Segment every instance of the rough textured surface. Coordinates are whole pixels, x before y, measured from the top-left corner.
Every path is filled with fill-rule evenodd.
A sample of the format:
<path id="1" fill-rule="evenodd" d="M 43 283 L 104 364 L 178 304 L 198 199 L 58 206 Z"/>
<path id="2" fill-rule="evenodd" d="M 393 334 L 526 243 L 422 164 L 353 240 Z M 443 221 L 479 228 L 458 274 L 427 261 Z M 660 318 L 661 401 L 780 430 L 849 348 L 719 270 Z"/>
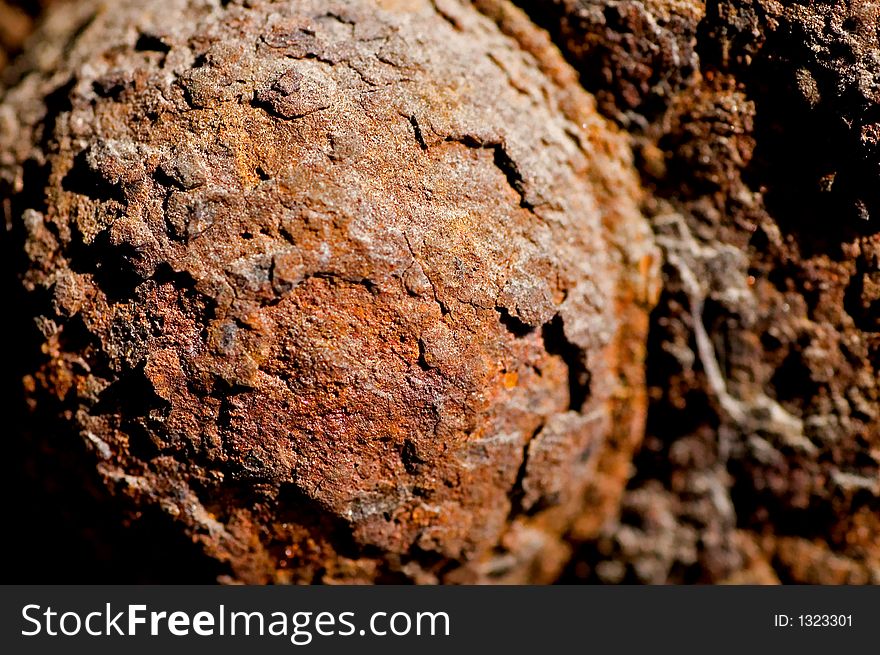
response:
<path id="1" fill-rule="evenodd" d="M 442 322 L 478 332 L 462 361 L 469 366 L 471 388 L 492 389 L 493 375 L 508 375 L 513 362 L 554 361 L 555 377 L 536 387 L 519 375 L 531 394 L 514 402 L 532 404 L 513 413 L 503 391 L 480 398 L 482 416 L 502 416 L 524 431 L 530 420 L 543 437 L 529 440 L 520 433 L 504 455 L 500 446 L 479 456 L 505 463 L 497 478 L 481 487 L 510 508 L 493 559 L 478 554 L 482 547 L 471 541 L 472 555 L 449 557 L 416 545 L 389 559 L 368 548 L 366 560 L 354 556 L 365 547 L 351 536 L 352 520 L 339 516 L 344 505 L 320 504 L 327 499 L 313 490 L 284 486 L 262 470 L 267 465 L 277 473 L 284 450 L 242 465 L 248 470 L 229 468 L 257 436 L 250 435 L 241 443 L 223 435 L 247 424 L 251 387 L 200 366 L 182 366 L 185 375 L 207 371 L 216 386 L 200 382 L 191 391 L 193 400 L 208 397 L 209 410 L 200 409 L 193 420 L 216 426 L 223 444 L 230 444 L 221 465 L 199 445 L 190 456 L 186 439 L 159 441 L 176 401 L 154 397 L 160 388 L 174 389 L 174 379 L 156 382 L 148 374 L 165 368 L 164 360 L 132 365 L 121 343 L 155 346 L 155 337 L 129 337 L 118 328 L 82 329 L 55 298 L 59 284 L 52 275 L 67 267 L 110 297 L 110 304 L 133 305 L 142 301 L 164 307 L 181 296 L 184 316 L 202 316 L 208 326 L 218 306 L 218 294 L 196 285 L 197 277 L 182 266 L 151 268 L 155 262 L 171 260 L 160 237 L 160 248 L 123 245 L 136 243 L 111 229 L 86 248 L 77 233 L 57 232 L 66 219 L 47 210 L 61 196 L 61 206 L 105 219 L 116 210 L 123 218 L 132 216 L 132 205 L 163 200 L 167 227 L 154 230 L 179 244 L 188 239 L 195 206 L 225 207 L 224 202 L 204 196 L 210 184 L 247 199 L 254 208 L 254 189 L 278 182 L 278 173 L 263 166 L 278 139 L 266 138 L 222 156 L 204 147 L 221 132 L 216 117 L 238 103 L 233 122 L 221 124 L 227 140 L 250 129 L 256 119 L 244 118 L 248 103 L 274 120 L 301 123 L 335 110 L 320 106 L 329 96 L 295 80 L 252 75 L 255 58 L 236 62 L 233 52 L 210 54 L 212 37 L 175 39 L 152 26 L 155 19 L 130 9 L 112 28 L 118 32 L 117 49 L 99 40 L 101 57 L 92 57 L 82 77 L 95 82 L 96 101 L 136 105 L 126 110 L 124 137 L 168 154 L 169 136 L 143 139 L 141 129 L 174 116 L 174 134 L 201 133 L 200 148 L 208 163 L 174 156 L 167 166 L 153 154 L 137 150 L 136 159 L 147 162 L 138 174 L 149 181 L 149 188 L 140 180 L 119 177 L 125 167 L 100 163 L 117 111 L 104 107 L 95 115 L 84 109 L 94 98 L 81 90 L 89 85 L 69 82 L 75 61 L 56 76 L 43 75 L 19 84 L 19 106 L 27 110 L 0 130 L 34 135 L 38 148 L 29 150 L 30 137 L 8 142 L 24 148 L 5 160 L 6 185 L 2 192 L 12 237 L 1 245 L 14 264 L 22 241 L 21 209 L 37 209 L 41 221 L 30 240 L 32 257 L 48 266 L 40 274 L 30 273 L 34 312 L 52 320 L 41 321 L 51 365 L 30 381 L 39 417 L 58 411 L 74 420 L 73 411 L 91 408 L 96 396 L 71 394 L 49 404 L 43 390 L 79 389 L 89 377 L 76 368 L 76 353 L 105 381 L 127 380 L 132 386 L 104 396 L 101 415 L 157 416 L 114 428 L 137 445 L 126 461 L 153 461 L 153 491 L 136 500 L 145 517 L 131 526 L 147 526 L 151 538 L 191 569 L 197 559 L 178 539 L 181 533 L 199 534 L 185 511 L 168 520 L 176 511 L 160 501 L 181 490 L 173 485 L 156 490 L 156 480 L 186 479 L 190 489 L 210 512 L 209 501 L 237 508 L 235 517 L 214 516 L 225 529 L 219 541 L 211 533 L 197 537 L 213 556 L 237 565 L 233 575 L 247 579 L 372 579 L 433 581 L 487 578 L 493 572 L 498 580 L 550 580 L 576 546 L 563 581 L 633 582 L 878 582 L 878 436 L 880 436 L 880 238 L 877 175 L 880 173 L 878 2 L 843 3 L 818 0 L 517 0 L 531 20 L 547 30 L 596 100 L 597 109 L 627 132 L 646 195 L 641 197 L 641 211 L 650 217 L 657 243 L 663 248 L 665 285 L 657 310 L 653 311 L 647 358 L 651 401 L 644 447 L 629 466 L 629 457 L 642 435 L 634 426 L 640 421 L 638 366 L 644 302 L 619 324 L 635 327 L 630 334 L 617 334 L 618 343 L 633 349 L 620 362 L 626 362 L 626 392 L 634 394 L 614 409 L 622 427 L 603 442 L 610 445 L 567 481 L 554 474 L 573 434 L 572 413 L 562 411 L 600 392 L 590 349 L 570 337 L 570 319 L 523 318 L 510 303 L 499 303 L 494 316 L 477 296 L 461 297 L 461 288 L 498 289 L 498 260 L 484 249 L 489 232 L 503 230 L 505 252 L 522 252 L 517 242 L 530 232 L 529 224 L 517 218 L 512 240 L 506 233 L 508 219 L 498 210 L 479 223 L 476 238 L 459 245 L 479 260 L 480 269 L 465 278 L 464 268 L 451 278 L 415 237 L 411 259 L 447 279 L 427 295 L 453 311 Z M 376 139 L 369 162 L 396 160 L 398 155 L 380 151 L 385 143 L 424 147 L 427 154 L 464 146 L 496 165 L 490 183 L 488 161 L 465 166 L 478 199 L 496 198 L 500 188 L 518 196 L 499 205 L 540 213 L 540 206 L 529 207 L 542 185 L 523 171 L 552 171 L 557 185 L 546 192 L 569 203 L 580 192 L 560 189 L 557 140 L 536 170 L 529 158 L 544 158 L 543 135 L 527 133 L 534 123 L 547 130 L 569 129 L 579 107 L 587 108 L 588 125 L 601 125 L 591 111 L 593 100 L 573 90 L 572 72 L 562 66 L 547 39 L 503 3 L 478 1 L 472 4 L 492 22 L 454 2 L 436 2 L 431 20 L 447 24 L 470 44 L 459 49 L 446 48 L 425 66 L 411 62 L 432 45 L 409 39 L 397 59 L 363 49 L 361 42 L 384 39 L 359 26 L 369 13 L 338 14 L 337 38 L 348 26 L 365 60 L 385 60 L 380 77 L 362 77 L 375 94 L 403 69 L 445 80 L 444 75 L 462 75 L 449 55 L 481 61 L 488 51 L 496 67 L 475 86 L 490 80 L 485 98 L 479 90 L 477 112 L 497 111 L 506 142 L 480 134 L 478 139 L 460 124 L 466 114 L 437 119 L 443 101 L 429 94 L 420 99 L 423 114 L 404 104 L 403 113 L 374 113 L 371 125 L 388 122 L 381 132 L 359 126 Z M 610 152 L 588 146 L 587 194 L 604 211 L 636 215 L 630 203 L 638 196 L 630 179 L 618 180 L 605 163 L 626 161 L 625 145 L 603 125 L 592 133 Z M 78 456 L 71 443 L 101 448 L 86 435 L 82 440 L 52 437 L 35 440 L 46 452 L 28 460 L 34 476 L 62 489 L 77 487 L 83 479 L 100 487 L 81 467 L 94 468 L 94 455 Z M 260 305 L 258 312 L 293 316 L 279 298 L 293 291 L 274 284 L 274 259 L 269 272 L 248 275 L 247 268 L 228 268 L 234 257 L 217 251 L 219 273 L 240 293 L 224 311 L 237 312 L 244 302 Z M 341 312 L 368 307 L 370 325 L 380 325 L 368 284 L 364 294 L 335 292 L 341 281 L 358 279 L 348 275 L 354 259 L 347 259 L 342 276 L 309 276 L 306 268 L 295 295 L 307 289 L 315 303 L 332 294 L 345 300 Z M 399 439 L 377 453 L 404 470 L 402 489 L 440 463 Z M 320 135 L 313 146 L 335 162 L 329 180 L 344 171 L 346 157 L 360 158 L 359 150 L 311 125 L 290 141 L 301 145 Z M 15 18 L 1 22 L 0 51 L 18 52 L 38 3 L 0 1 L 0 12 L 9 6 L 27 9 L 1 15 Z M 294 521 L 299 534 L 319 537 L 305 556 L 281 554 L 286 544 L 305 543 L 275 522 L 281 506 L 310 508 Z M 34 67 L 45 72 L 53 71 L 55 58 L 52 47 L 32 55 L 6 72 L 9 85 Z M 323 56 L 313 51 L 308 26 L 287 32 L 300 37 L 273 47 L 294 49 L 317 65 Z M 450 378 L 443 366 L 426 358 L 435 351 L 411 346 L 396 350 L 435 372 L 437 386 Z M 236 335 L 248 335 L 244 352 L 251 357 L 265 343 L 265 327 L 237 323 Z M 486 365 L 480 378 L 472 355 L 490 344 L 488 353 L 507 352 L 504 365 Z M 546 498 L 586 497 L 579 510 L 548 510 Z M 91 350 L 125 360 L 125 367 L 102 373 Z M 95 513 L 112 523 L 122 509 L 102 498 Z M 401 332 L 364 331 L 357 322 L 346 328 L 382 342 Z M 608 186 L 629 189 L 620 200 L 629 208 L 606 204 Z M 136 550 L 136 539 L 123 543 L 118 534 L 104 552 Z M 320 571 L 324 563 L 354 559 L 349 572 Z M 154 398 L 143 405 L 116 407 L 107 398 Z M 90 132 L 77 135 L 68 117 L 85 116 Z M 215 117 L 194 131 L 180 115 Z M 421 329 L 420 314 L 407 311 L 404 331 Z M 229 184 L 230 157 L 253 175 L 242 174 Z M 617 293 L 619 314 L 640 281 Z M 94 255 L 108 256 L 103 273 L 86 268 Z M 296 576 L 271 572 L 279 558 L 299 572 Z M 76 197 L 97 182 L 103 196 L 91 200 Z M 204 484 L 204 472 L 220 469 L 225 482 Z M 47 469 L 47 463 L 67 451 L 71 463 Z M 251 224 L 243 205 L 222 209 Z M 528 157 L 508 147 L 512 128 Z M 247 20 L 211 31 L 255 29 Z M 78 52 L 81 58 L 96 40 L 88 31 Z M 222 342 L 225 333 L 204 333 L 207 346 Z M 452 538 L 433 523 L 427 539 Z M 631 273 L 643 243 L 638 239 L 629 255 Z M 4 397 L 17 397 L 17 384 L 4 380 Z M 165 297 L 147 289 L 143 277 L 165 288 Z M 395 420 L 419 420 L 409 405 Z M 325 319 L 330 331 L 343 329 L 337 315 Z M 548 281 L 549 271 L 528 273 L 530 281 Z M 51 545 L 34 561 L 56 560 Z M 399 15 L 408 3 L 381 3 Z M 473 307 L 472 317 L 465 319 L 455 303 Z M 423 162 L 411 170 L 420 181 L 428 165 Z M 238 3 L 231 3 L 227 20 L 237 21 Z M 504 79 L 518 92 L 495 92 Z M 622 481 L 635 471 L 618 507 Z M 531 96 L 529 109 L 507 104 Z M 281 245 L 312 249 L 316 240 Z M 414 528 L 415 512 L 396 521 Z M 604 265 L 598 258 L 584 263 L 592 272 Z M 292 352 L 315 342 L 289 341 Z M 47 96 L 48 115 L 33 111 Z M 167 560 L 156 568 L 172 580 Z M 209 14 L 226 15 L 205 3 L 205 22 Z M 578 237 L 592 244 L 595 227 Z M 465 93 L 460 87 L 445 98 L 451 102 Z M 63 182 L 65 170 L 86 171 Z M 276 234 L 250 232 L 253 242 Z M 491 330 L 505 325 L 501 344 Z M 259 59 L 273 37 L 260 40 Z M 406 539 L 406 530 L 392 531 L 392 537 Z M 578 347 L 587 355 L 585 366 L 576 355 Z M 242 357 L 237 364 L 244 373 L 250 364 Z M 237 226 L 217 243 L 228 244 Z M 393 365 L 376 379 L 393 377 Z M 40 149 L 55 148 L 48 162 Z M 320 385 L 337 373 L 321 373 Z M 93 115 L 109 123 L 94 127 Z M 359 443 L 359 469 L 366 451 Z M 148 508 L 163 507 L 164 519 Z M 124 323 L 144 326 L 144 317 Z M 51 234 L 48 250 L 39 240 Z M 551 266 L 565 265 L 566 253 Z M 108 271 L 127 271 L 123 279 Z M 214 179 L 213 160 L 221 162 Z"/>
<path id="2" fill-rule="evenodd" d="M 602 98 L 601 109 L 633 133 L 643 182 L 653 191 L 645 207 L 666 257 L 664 294 L 652 322 L 648 369 L 652 400 L 646 441 L 617 526 L 609 526 L 572 567 L 572 575 L 593 580 L 662 582 L 719 581 L 876 582 L 880 577 L 877 513 L 880 422 L 880 337 L 880 243 L 876 181 L 880 163 L 876 146 L 880 74 L 877 2 L 691 2 L 558 0 L 553 3 L 521 3 L 552 32 L 583 76 L 584 85 Z"/>
<path id="3" fill-rule="evenodd" d="M 656 293 L 657 262 L 627 144 L 603 119 L 545 36 L 507 4 L 405 1 L 363 2 L 161 0 L 157 2 L 76 3 L 53 13 L 38 43 L 7 74 L 8 87 L 0 109 L 0 167 L 8 225 L 25 227 L 29 263 L 24 285 L 38 298 L 44 363 L 26 379 L 31 399 L 42 415 L 59 415 L 75 436 L 58 431 L 52 448 L 74 450 L 81 444 L 113 495 L 128 498 L 136 512 L 155 510 L 227 566 L 230 579 L 246 581 L 549 581 L 569 560 L 569 542 L 591 538 L 615 512 L 644 423 L 643 363 L 648 309 Z"/>

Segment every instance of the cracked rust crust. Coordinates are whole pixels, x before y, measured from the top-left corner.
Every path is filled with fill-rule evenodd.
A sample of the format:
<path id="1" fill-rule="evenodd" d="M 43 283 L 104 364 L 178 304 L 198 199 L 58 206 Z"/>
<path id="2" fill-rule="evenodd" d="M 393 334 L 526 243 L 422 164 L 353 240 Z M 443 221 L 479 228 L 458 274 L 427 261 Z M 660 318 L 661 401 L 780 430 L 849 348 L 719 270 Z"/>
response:
<path id="1" fill-rule="evenodd" d="M 565 535 L 588 538 L 615 512 L 645 420 L 643 365 L 648 310 L 656 295 L 657 257 L 639 208 L 640 192 L 625 139 L 604 121 L 545 35 L 505 2 L 403 1 L 366 2 L 165 0 L 81 3 L 55 11 L 0 104 L 0 164 L 12 219 L 25 223 L 30 264 L 25 286 L 46 298 L 41 324 L 46 362 L 28 379 L 38 411 L 56 413 L 79 435 L 112 492 L 130 498 L 135 509 L 157 507 L 242 581 L 545 581 L 555 578 L 568 556 Z"/>

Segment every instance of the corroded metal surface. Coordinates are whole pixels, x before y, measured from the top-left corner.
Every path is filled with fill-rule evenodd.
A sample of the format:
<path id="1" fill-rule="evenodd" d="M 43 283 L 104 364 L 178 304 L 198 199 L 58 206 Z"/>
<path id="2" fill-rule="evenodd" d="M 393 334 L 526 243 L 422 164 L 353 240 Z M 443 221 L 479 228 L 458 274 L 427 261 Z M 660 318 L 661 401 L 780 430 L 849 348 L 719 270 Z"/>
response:
<path id="1" fill-rule="evenodd" d="M 61 415 L 63 424 L 84 444 L 111 493 L 129 498 L 134 511 L 157 507 L 241 581 L 545 581 L 555 578 L 570 555 L 567 535 L 588 539 L 615 513 L 643 427 L 646 404 L 643 375 L 648 312 L 657 292 L 658 263 L 627 141 L 603 119 L 545 35 L 505 3 L 420 2 L 250 2 L 165 1 L 73 4 L 51 14 L 40 43 L 28 52 L 0 106 L 0 151 L 11 219 L 25 223 L 30 263 L 25 286 L 45 299 L 40 319 L 45 361 L 27 380 L 37 411 Z"/>

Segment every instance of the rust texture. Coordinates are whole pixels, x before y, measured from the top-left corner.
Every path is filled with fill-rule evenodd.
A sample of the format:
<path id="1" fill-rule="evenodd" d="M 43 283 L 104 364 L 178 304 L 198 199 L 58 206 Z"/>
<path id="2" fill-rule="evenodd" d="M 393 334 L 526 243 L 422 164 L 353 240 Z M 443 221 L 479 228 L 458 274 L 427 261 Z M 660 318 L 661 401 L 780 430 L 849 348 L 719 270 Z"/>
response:
<path id="1" fill-rule="evenodd" d="M 226 579 L 250 582 L 552 581 L 569 560 L 571 544 L 592 538 L 615 513 L 644 429 L 647 397 L 643 378 L 649 310 L 657 295 L 659 254 L 641 211 L 642 193 L 626 136 L 604 119 L 545 33 L 505 2 L 385 1 L 128 1 L 71 3 L 51 13 L 33 47 L 9 69 L 0 114 L 0 169 L 8 221 L 23 226 L 28 262 L 24 285 L 38 300 L 42 359 L 25 380 L 36 413 L 61 417 L 51 448 L 83 450 L 111 494 L 188 536 L 226 568 Z"/>
<path id="2" fill-rule="evenodd" d="M 635 460 L 637 472 L 623 501 L 620 519 L 582 553 L 572 571 L 580 578 L 605 581 L 876 583 L 880 578 L 878 456 L 880 432 L 880 286 L 880 217 L 876 181 L 880 166 L 877 140 L 880 64 L 877 58 L 878 3 L 633 0 L 608 1 L 558 0 L 552 3 L 520 3 L 555 36 L 606 114 L 631 133 L 643 182 L 650 192 L 645 207 L 665 256 L 664 293 L 652 320 L 648 373 L 652 399 L 645 447 Z"/>
<path id="3" fill-rule="evenodd" d="M 104 490 L 96 512 L 192 541 L 226 580 L 261 581 L 877 583 L 880 579 L 880 185 L 879 2 L 684 0 L 195 1 L 75 2 L 55 9 L 29 46 L 22 46 L 43 3 L 0 0 L 0 65 L 25 48 L 0 85 L 0 191 L 9 236 L 2 247 L 30 291 L 22 315 L 37 315 L 39 360 L 22 366 L 31 415 L 58 423 L 33 428 L 36 470 L 61 456 L 69 489 L 83 479 Z"/>

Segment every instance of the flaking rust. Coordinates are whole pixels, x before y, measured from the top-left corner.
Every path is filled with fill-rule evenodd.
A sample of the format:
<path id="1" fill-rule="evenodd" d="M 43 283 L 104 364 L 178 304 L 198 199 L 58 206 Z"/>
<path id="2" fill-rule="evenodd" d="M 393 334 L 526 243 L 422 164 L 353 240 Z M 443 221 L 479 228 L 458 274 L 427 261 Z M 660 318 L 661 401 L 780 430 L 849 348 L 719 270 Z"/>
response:
<path id="1" fill-rule="evenodd" d="M 128 499 L 132 512 L 153 508 L 230 569 L 230 579 L 248 582 L 549 581 L 569 559 L 570 539 L 590 538 L 616 511 L 647 411 L 643 369 L 649 310 L 656 297 L 659 256 L 640 211 L 641 193 L 625 139 L 602 118 L 546 35 L 505 2 L 322 2 L 305 0 L 235 3 L 171 0 L 77 3 L 50 13 L 41 41 L 20 60 L 0 107 L 0 174 L 14 219 L 27 229 L 25 286 L 44 300 L 39 320 L 45 356 L 28 379 L 37 412 L 54 415 L 83 443 L 111 493 Z M 70 447 L 60 428 L 53 447 Z"/>

